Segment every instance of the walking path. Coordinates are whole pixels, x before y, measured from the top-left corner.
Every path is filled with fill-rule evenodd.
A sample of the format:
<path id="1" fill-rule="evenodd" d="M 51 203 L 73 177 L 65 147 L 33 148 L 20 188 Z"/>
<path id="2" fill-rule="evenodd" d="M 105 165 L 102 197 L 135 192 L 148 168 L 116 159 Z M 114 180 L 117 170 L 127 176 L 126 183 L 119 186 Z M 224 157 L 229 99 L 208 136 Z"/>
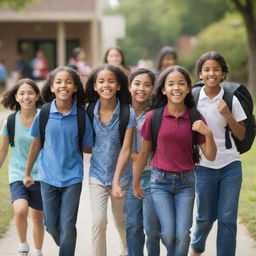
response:
<path id="1" fill-rule="evenodd" d="M 92 256 L 91 239 L 91 215 L 89 197 L 87 180 L 87 176 L 85 179 L 82 193 L 80 203 L 77 226 L 78 230 L 77 239 L 76 256 Z M 242 224 L 238 224 L 237 256 L 256 256 L 256 242 L 251 239 L 246 229 Z M 14 224 L 13 221 L 10 226 L 9 230 L 0 240 L 0 256 L 13 256 L 17 255 L 17 248 L 18 242 Z M 118 256 L 118 238 L 116 230 L 115 231 L 111 213 L 109 210 L 109 222 L 107 232 L 107 240 L 108 256 Z M 58 249 L 55 245 L 52 239 L 46 231 L 45 236 L 43 251 L 45 256 L 58 256 Z M 216 256 L 215 248 L 216 224 L 210 235 L 207 243 L 206 252 L 203 256 Z M 29 222 L 28 241 L 32 248 L 33 246 L 32 239 L 31 222 L 29 218 Z M 161 245 L 161 256 L 165 256 L 166 252 L 165 248 Z M 85 158 L 86 166 L 88 166 L 88 157 Z M 88 168 L 86 168 L 86 177 L 88 174 Z"/>

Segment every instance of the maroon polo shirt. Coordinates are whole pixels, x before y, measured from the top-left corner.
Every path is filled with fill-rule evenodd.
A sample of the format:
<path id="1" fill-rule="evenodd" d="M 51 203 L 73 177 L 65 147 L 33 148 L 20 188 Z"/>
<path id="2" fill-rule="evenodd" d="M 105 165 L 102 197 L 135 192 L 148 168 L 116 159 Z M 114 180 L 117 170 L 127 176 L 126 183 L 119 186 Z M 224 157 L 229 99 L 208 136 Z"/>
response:
<path id="1" fill-rule="evenodd" d="M 192 158 L 192 131 L 190 122 L 189 118 L 189 114 L 188 109 L 182 114 L 178 117 L 173 116 L 168 110 L 166 105 L 163 112 L 163 118 L 159 132 L 158 137 L 156 150 L 153 158 L 151 164 L 155 168 L 163 170 L 167 172 L 181 172 L 193 169 L 195 165 Z M 153 111 L 149 111 L 146 115 L 145 121 L 141 131 L 141 134 L 145 140 L 152 140 L 151 133 L 151 120 Z M 197 144 L 205 144 L 205 136 L 200 134 L 197 137 Z"/>

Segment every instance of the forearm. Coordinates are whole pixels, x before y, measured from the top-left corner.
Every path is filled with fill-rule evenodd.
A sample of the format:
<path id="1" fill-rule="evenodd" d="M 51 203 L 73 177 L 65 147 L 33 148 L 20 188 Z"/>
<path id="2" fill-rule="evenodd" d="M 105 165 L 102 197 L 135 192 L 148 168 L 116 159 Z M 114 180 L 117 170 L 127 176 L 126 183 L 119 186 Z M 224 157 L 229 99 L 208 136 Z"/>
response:
<path id="1" fill-rule="evenodd" d="M 203 151 L 204 154 L 207 159 L 211 161 L 214 161 L 216 156 L 217 150 L 217 148 L 211 131 L 207 136 L 205 136 L 206 141 L 205 143 L 205 147 Z"/>
<path id="2" fill-rule="evenodd" d="M 9 150 L 1 150 L 0 153 L 0 168 L 1 168 L 3 163 L 6 158 L 8 151 Z"/>
<path id="3" fill-rule="evenodd" d="M 231 115 L 226 118 L 228 125 L 230 128 L 233 135 L 239 140 L 243 140 L 245 136 L 245 127 L 243 123 L 244 122 L 238 122 L 234 119 L 233 115 Z"/>
<path id="4" fill-rule="evenodd" d="M 8 152 L 9 144 L 9 139 L 6 137 L 2 137 L 1 145 L 0 150 L 0 168 L 1 168 L 3 163 L 6 158 Z"/>
<path id="5" fill-rule="evenodd" d="M 41 149 L 41 145 L 40 140 L 38 142 L 38 140 L 34 138 L 32 143 L 30 147 L 30 148 L 26 165 L 25 174 L 26 175 L 30 175 L 32 169 L 36 160 Z"/>
<path id="6" fill-rule="evenodd" d="M 138 184 L 140 179 L 140 177 L 145 168 L 145 167 L 147 163 L 148 156 L 148 152 L 143 152 L 142 150 L 139 154 L 136 164 L 136 167 L 133 173 L 133 180 L 134 184 Z"/>

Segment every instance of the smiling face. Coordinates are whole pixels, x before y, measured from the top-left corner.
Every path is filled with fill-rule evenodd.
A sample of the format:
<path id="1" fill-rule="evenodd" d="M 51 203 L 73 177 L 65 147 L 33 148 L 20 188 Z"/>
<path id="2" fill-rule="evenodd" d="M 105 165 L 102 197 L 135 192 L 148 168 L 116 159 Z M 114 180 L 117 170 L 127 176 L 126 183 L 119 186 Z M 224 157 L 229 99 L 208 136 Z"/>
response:
<path id="1" fill-rule="evenodd" d="M 121 65 L 122 63 L 122 56 L 118 50 L 116 49 L 111 49 L 108 54 L 107 57 L 107 63 L 113 65 Z"/>
<path id="2" fill-rule="evenodd" d="M 31 85 L 25 83 L 21 85 L 17 91 L 16 95 L 15 96 L 16 101 L 20 104 L 21 109 L 27 109 L 36 108 L 36 101 L 38 100 L 39 96 L 40 95 L 37 95 L 35 91 Z"/>
<path id="3" fill-rule="evenodd" d="M 153 90 L 153 86 L 152 81 L 148 74 L 139 74 L 133 79 L 130 86 L 130 90 L 132 97 L 133 102 L 141 103 L 142 104 L 148 102 Z"/>
<path id="4" fill-rule="evenodd" d="M 207 86 L 213 88 L 218 87 L 221 82 L 225 77 L 225 73 L 222 70 L 222 68 L 220 64 L 216 60 L 210 59 L 208 60 L 206 60 L 202 66 L 202 69 L 200 73 L 199 74 L 200 79 L 202 79 L 206 87 Z"/>
<path id="5" fill-rule="evenodd" d="M 51 91 L 55 94 L 57 102 L 58 101 L 65 101 L 72 102 L 72 98 L 73 94 L 74 93 L 78 90 L 77 89 L 74 83 L 73 77 L 72 77 L 71 73 L 70 73 L 66 71 L 62 71 L 58 72 L 53 80 L 52 86 L 51 87 Z"/>
<path id="6" fill-rule="evenodd" d="M 190 91 L 190 89 L 186 80 L 183 74 L 177 71 L 172 71 L 174 72 L 169 73 L 166 78 L 165 81 L 164 86 L 162 90 L 162 93 L 167 96 L 168 102 L 168 103 L 177 104 L 184 104 L 185 98 Z"/>
<path id="7" fill-rule="evenodd" d="M 163 70 L 171 66 L 172 66 L 176 65 L 176 61 L 173 55 L 169 54 L 167 54 L 163 57 L 162 62 L 162 67 L 161 65 L 162 70 Z"/>
<path id="8" fill-rule="evenodd" d="M 100 99 L 107 100 L 116 99 L 116 92 L 120 90 L 120 86 L 117 80 L 115 75 L 112 71 L 108 70 L 101 70 L 97 75 L 96 81 L 95 81 L 94 85 L 94 89 L 98 94 L 100 98 Z"/>

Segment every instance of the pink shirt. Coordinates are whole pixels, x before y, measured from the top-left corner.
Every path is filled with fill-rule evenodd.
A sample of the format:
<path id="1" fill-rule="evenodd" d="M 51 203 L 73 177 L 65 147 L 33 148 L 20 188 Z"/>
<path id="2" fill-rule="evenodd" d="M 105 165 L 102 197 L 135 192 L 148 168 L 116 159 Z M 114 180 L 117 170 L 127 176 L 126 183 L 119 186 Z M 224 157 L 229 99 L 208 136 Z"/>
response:
<path id="1" fill-rule="evenodd" d="M 192 158 L 192 133 L 188 109 L 182 114 L 178 117 L 171 115 L 165 105 L 163 114 L 163 118 L 159 132 L 156 150 L 152 160 L 151 165 L 156 168 L 163 170 L 167 172 L 181 172 L 193 169 L 195 165 Z M 141 131 L 141 134 L 145 140 L 152 140 L 151 135 L 151 121 L 152 115 L 154 110 L 147 112 L 144 124 Z M 197 138 L 197 144 L 205 144 L 205 137 L 200 134 Z"/>

